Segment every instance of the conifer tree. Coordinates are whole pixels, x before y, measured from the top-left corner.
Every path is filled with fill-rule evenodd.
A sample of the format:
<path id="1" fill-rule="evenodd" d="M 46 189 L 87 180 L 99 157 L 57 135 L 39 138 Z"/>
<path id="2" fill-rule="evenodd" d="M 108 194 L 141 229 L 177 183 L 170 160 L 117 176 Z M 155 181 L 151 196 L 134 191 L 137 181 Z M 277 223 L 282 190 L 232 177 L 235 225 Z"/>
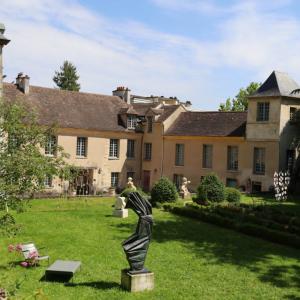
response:
<path id="1" fill-rule="evenodd" d="M 53 78 L 53 80 L 59 88 L 63 90 L 78 91 L 80 90 L 80 84 L 77 82 L 79 78 L 76 68 L 72 63 L 66 60 L 60 68 L 60 71 L 55 71 L 55 75 Z"/>

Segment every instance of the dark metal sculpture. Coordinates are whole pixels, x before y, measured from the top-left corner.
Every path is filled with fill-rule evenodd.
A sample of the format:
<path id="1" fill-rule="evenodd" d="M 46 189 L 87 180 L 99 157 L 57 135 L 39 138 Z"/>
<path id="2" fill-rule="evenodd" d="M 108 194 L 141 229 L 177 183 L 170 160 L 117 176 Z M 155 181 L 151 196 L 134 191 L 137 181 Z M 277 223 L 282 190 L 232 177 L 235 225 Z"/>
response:
<path id="1" fill-rule="evenodd" d="M 145 261 L 152 234 L 153 219 L 152 216 L 152 207 L 150 203 L 137 192 L 131 192 L 128 197 L 126 208 L 131 208 L 139 217 L 139 219 L 135 233 L 132 235 L 122 243 L 123 248 L 126 254 L 127 259 L 129 263 L 130 267 L 129 273 L 135 274 L 149 272 L 144 266 Z"/>

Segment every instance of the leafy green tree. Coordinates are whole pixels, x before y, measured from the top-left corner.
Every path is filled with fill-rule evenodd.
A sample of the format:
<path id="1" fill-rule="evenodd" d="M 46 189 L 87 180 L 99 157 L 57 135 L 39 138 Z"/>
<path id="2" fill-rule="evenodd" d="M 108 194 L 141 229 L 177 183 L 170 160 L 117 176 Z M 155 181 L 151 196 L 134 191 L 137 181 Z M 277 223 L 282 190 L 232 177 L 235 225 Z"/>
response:
<path id="1" fill-rule="evenodd" d="M 70 62 L 66 60 L 60 68 L 60 71 L 55 71 L 55 75 L 53 78 L 53 80 L 59 88 L 63 90 L 78 91 L 80 90 L 80 85 L 78 82 L 79 76 L 77 75 L 77 71 L 75 66 Z"/>
<path id="2" fill-rule="evenodd" d="M 246 111 L 248 108 L 248 99 L 247 97 L 252 95 L 260 86 L 261 84 L 256 82 L 252 82 L 245 88 L 241 88 L 235 98 L 227 98 L 226 102 L 225 103 L 221 103 L 219 107 L 219 111 Z"/>
<path id="3" fill-rule="evenodd" d="M 65 153 L 61 147 L 55 145 L 55 156 L 45 156 L 43 149 L 46 146 L 49 136 L 54 134 L 54 128 L 38 126 L 36 113 L 16 101 L 12 103 L 5 101 L 0 101 L 0 210 L 5 210 L 8 214 L 9 208 L 19 210 L 23 207 L 24 202 L 23 200 L 32 198 L 35 193 L 44 189 L 44 183 L 46 176 L 59 176 L 65 179 L 69 176 L 69 166 L 64 159 L 69 156 Z"/>

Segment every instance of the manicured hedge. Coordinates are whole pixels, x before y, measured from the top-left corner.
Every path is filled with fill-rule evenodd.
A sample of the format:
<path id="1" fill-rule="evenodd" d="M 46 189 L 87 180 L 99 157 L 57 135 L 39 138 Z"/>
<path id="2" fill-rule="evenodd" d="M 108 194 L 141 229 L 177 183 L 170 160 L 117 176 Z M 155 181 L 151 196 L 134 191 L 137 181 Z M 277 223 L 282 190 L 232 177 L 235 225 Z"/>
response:
<path id="1" fill-rule="evenodd" d="M 273 221 L 264 220 L 252 215 L 244 215 L 246 216 L 239 215 L 232 211 L 228 211 L 219 207 L 215 208 L 207 207 L 201 207 L 198 205 L 194 204 L 183 207 L 179 207 L 178 205 L 170 204 L 163 204 L 164 209 L 178 215 L 189 217 L 220 226 L 224 228 L 232 229 L 243 233 L 273 242 L 290 246 L 297 248 L 300 248 L 300 231 L 299 227 L 291 226 L 292 230 L 289 231 L 289 227 L 284 227 L 280 224 Z"/>

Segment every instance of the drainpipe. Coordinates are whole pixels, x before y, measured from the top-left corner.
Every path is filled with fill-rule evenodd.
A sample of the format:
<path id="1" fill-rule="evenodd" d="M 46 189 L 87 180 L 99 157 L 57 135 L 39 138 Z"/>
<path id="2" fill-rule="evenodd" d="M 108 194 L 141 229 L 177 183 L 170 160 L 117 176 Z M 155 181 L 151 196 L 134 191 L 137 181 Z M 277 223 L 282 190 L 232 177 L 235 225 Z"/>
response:
<path id="1" fill-rule="evenodd" d="M 162 129 L 161 133 L 162 137 L 162 149 L 161 164 L 161 175 L 160 175 L 162 178 L 163 174 L 163 169 L 164 153 L 164 124 L 162 121 Z"/>

